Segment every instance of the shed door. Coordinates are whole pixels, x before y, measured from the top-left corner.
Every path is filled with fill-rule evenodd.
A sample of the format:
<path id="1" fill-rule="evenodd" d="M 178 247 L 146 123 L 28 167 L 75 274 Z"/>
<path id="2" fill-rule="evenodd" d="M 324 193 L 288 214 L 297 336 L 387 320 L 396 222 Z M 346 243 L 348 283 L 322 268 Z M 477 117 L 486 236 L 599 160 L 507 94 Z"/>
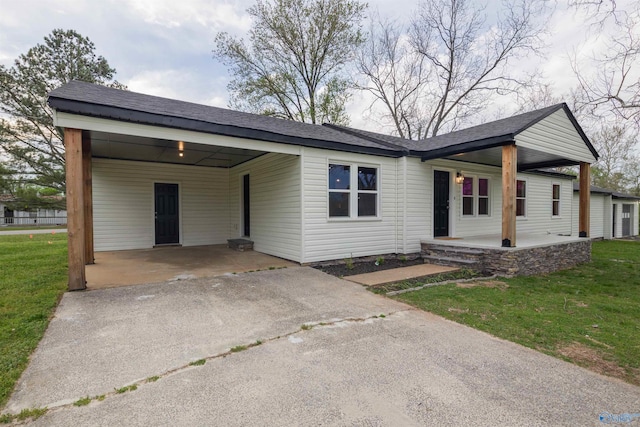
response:
<path id="1" fill-rule="evenodd" d="M 155 183 L 155 245 L 170 244 L 175 244 L 179 243 L 179 213 L 178 184 Z"/>
<path id="2" fill-rule="evenodd" d="M 450 173 L 445 171 L 436 171 L 434 173 L 434 237 L 444 237 L 449 236 L 449 194 L 450 190 L 449 186 L 450 180 Z"/>
<path id="3" fill-rule="evenodd" d="M 622 204 L 622 235 L 623 237 L 631 235 L 631 221 L 633 210 L 631 204 Z"/>

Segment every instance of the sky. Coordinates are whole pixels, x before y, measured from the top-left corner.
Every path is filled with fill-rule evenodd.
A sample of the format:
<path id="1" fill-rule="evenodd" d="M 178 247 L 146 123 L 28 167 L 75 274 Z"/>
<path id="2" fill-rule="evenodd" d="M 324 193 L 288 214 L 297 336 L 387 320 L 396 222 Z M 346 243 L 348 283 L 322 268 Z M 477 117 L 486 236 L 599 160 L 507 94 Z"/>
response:
<path id="1" fill-rule="evenodd" d="M 94 42 L 97 53 L 105 57 L 117 71 L 117 80 L 133 91 L 221 107 L 226 107 L 228 98 L 227 85 L 231 78 L 224 66 L 212 56 L 215 35 L 222 31 L 241 37 L 246 35 L 251 25 L 246 9 L 254 3 L 250 0 L 0 0 L 0 64 L 10 66 L 19 55 L 39 43 L 55 28 L 73 29 Z M 565 7 L 563 0 L 557 0 L 555 11 L 549 23 L 547 58 L 527 58 L 516 65 L 526 71 L 538 69 L 559 95 L 576 83 L 569 64 L 569 53 L 574 52 L 584 55 L 596 53 L 603 43 L 584 22 L 585 17 Z M 369 9 L 378 11 L 382 17 L 404 21 L 408 19 L 417 6 L 419 0 L 369 0 Z M 355 94 L 347 107 L 352 126 L 382 132 L 382 126 L 373 120 L 367 109 L 371 101 L 362 94 Z"/>

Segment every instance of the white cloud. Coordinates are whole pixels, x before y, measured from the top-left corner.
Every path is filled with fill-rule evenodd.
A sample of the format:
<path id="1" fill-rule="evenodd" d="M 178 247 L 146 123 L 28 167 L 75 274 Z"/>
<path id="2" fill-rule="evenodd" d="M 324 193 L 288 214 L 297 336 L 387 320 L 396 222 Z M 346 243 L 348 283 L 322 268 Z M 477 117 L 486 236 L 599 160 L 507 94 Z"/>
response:
<path id="1" fill-rule="evenodd" d="M 165 27 L 170 29 L 189 26 L 194 24 L 205 27 L 213 27 L 218 30 L 248 31 L 251 20 L 245 10 L 250 3 L 246 4 L 239 2 L 230 3 L 225 1 L 191 0 L 182 0 L 178 3 L 174 0 L 124 0 L 131 12 L 137 15 L 145 22 Z M 124 1 L 117 1 L 120 5 Z"/>
<path id="2" fill-rule="evenodd" d="M 224 86 L 219 79 L 209 79 L 199 74 L 196 70 L 184 69 L 167 69 L 163 70 L 149 70 L 140 72 L 123 83 L 127 85 L 129 90 L 147 94 L 197 103 L 222 107 L 226 107 L 227 102 L 226 93 Z"/>

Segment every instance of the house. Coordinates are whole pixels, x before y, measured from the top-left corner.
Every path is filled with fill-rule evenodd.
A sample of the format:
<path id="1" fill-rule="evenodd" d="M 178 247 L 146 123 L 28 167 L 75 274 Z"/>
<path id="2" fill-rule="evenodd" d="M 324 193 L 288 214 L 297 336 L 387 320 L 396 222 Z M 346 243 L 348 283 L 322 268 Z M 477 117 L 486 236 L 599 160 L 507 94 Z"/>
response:
<path id="1" fill-rule="evenodd" d="M 639 217 L 640 197 L 628 194 L 617 192 L 591 185 L 590 222 L 591 237 L 596 238 L 611 239 L 615 238 L 636 236 L 640 234 L 639 227 Z M 577 232 L 576 218 L 578 209 L 579 191 L 578 186 L 574 184 L 573 212 L 574 220 L 574 224 L 573 233 Z"/>
<path id="2" fill-rule="evenodd" d="M 219 245 L 232 238 L 250 237 L 256 250 L 303 264 L 370 255 L 423 253 L 442 262 L 449 257 L 432 254 L 439 249 L 481 257 L 494 265 L 495 271 L 522 274 L 562 268 L 590 259 L 589 191 L 580 192 L 578 220 L 573 217 L 573 177 L 540 171 L 553 166 L 580 165 L 580 187 L 588 188 L 591 165 L 598 155 L 565 103 L 420 141 L 412 141 L 362 130 L 330 125 L 311 125 L 130 92 L 74 81 L 51 92 L 48 101 L 54 112 L 55 125 L 64 128 L 67 162 L 67 191 L 70 289 L 84 289 L 84 264 L 92 262 L 94 251 L 152 248 L 159 245 Z"/>
<path id="3" fill-rule="evenodd" d="M 0 194 L 0 226 L 15 226 L 36 225 L 40 226 L 51 225 L 63 225 L 67 223 L 66 210 L 48 209 L 33 209 L 28 211 L 12 209 L 10 204 L 15 201 L 14 196 L 7 194 Z"/>

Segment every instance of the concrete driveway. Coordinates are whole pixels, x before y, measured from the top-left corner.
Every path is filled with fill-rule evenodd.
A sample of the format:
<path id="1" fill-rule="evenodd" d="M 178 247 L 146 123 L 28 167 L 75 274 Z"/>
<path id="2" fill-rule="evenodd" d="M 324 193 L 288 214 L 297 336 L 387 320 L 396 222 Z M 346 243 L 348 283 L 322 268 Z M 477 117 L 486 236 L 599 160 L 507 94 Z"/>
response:
<path id="1" fill-rule="evenodd" d="M 227 276 L 66 294 L 6 409 L 15 413 L 24 408 L 49 406 L 50 410 L 35 425 L 507 425 L 600 425 L 599 414 L 640 413 L 640 388 L 611 379 L 373 294 L 358 285 L 303 267 Z M 106 398 L 80 407 L 71 405 L 77 399 L 102 395 Z M 136 383 L 138 389 L 119 394 L 113 389 Z M 239 352 L 228 352 L 232 347 L 255 344 L 259 340 L 263 343 Z M 199 359 L 207 359 L 204 365 L 189 366 Z M 302 329 L 303 323 L 316 326 Z"/>

